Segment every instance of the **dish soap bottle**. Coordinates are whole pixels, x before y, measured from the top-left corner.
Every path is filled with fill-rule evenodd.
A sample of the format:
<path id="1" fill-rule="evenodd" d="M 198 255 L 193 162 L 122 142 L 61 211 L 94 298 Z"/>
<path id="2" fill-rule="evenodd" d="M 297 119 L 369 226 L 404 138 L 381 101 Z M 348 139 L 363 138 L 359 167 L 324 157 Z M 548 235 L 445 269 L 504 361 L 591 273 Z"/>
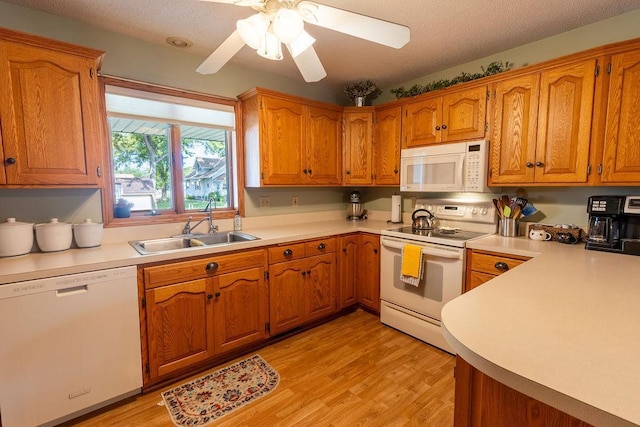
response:
<path id="1" fill-rule="evenodd" d="M 241 231 L 242 229 L 242 219 L 240 215 L 239 211 L 237 211 L 234 217 L 234 231 Z"/>

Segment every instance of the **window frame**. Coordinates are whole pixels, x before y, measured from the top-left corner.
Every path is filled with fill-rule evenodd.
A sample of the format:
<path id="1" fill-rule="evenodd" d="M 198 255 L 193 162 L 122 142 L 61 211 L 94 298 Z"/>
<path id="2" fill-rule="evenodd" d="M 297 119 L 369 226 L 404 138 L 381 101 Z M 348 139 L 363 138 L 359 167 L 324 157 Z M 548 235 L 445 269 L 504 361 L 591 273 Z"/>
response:
<path id="1" fill-rule="evenodd" d="M 232 173 L 229 179 L 231 194 L 235 194 L 234 206 L 213 211 L 213 219 L 232 219 L 237 211 L 244 217 L 244 189 L 245 185 L 244 172 L 244 145 L 242 141 L 241 118 L 241 104 L 239 100 L 136 81 L 110 76 L 101 75 L 100 80 L 100 98 L 102 114 L 103 134 L 105 143 L 103 153 L 105 166 L 103 171 L 102 200 L 103 222 L 105 227 L 162 224 L 186 221 L 189 217 L 194 216 L 195 211 L 184 211 L 184 188 L 176 183 L 183 183 L 183 167 L 176 167 L 177 162 L 181 161 L 181 144 L 170 142 L 171 160 L 171 177 L 174 184 L 173 194 L 175 207 L 173 212 L 164 211 L 159 215 L 149 215 L 144 212 L 132 212 L 130 218 L 115 218 L 114 214 L 115 194 L 113 160 L 111 138 L 106 105 L 106 85 L 115 86 L 152 93 L 215 103 L 234 107 L 235 123 L 235 132 L 231 132 L 232 136 L 229 146 L 230 168 Z M 179 131 L 177 126 L 170 126 L 170 141 L 179 140 Z"/>

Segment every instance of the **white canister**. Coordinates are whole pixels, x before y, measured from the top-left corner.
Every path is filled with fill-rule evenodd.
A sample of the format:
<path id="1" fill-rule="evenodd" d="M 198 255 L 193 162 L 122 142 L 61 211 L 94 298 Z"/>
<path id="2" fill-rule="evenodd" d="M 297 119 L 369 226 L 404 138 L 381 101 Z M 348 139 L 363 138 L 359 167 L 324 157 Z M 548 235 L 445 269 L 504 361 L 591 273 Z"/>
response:
<path id="1" fill-rule="evenodd" d="M 70 248 L 72 240 L 72 224 L 59 222 L 57 218 L 52 218 L 49 223 L 35 224 L 35 232 L 37 244 L 41 251 L 46 252 L 62 251 Z"/>
<path id="2" fill-rule="evenodd" d="M 33 228 L 35 224 L 16 221 L 16 218 L 8 218 L 6 222 L 0 223 L 0 257 L 16 256 L 26 254 L 30 252 L 33 246 L 34 236 Z"/>
<path id="3" fill-rule="evenodd" d="M 83 223 L 73 224 L 73 233 L 76 244 L 79 248 L 88 248 L 100 246 L 102 242 L 103 234 L 103 223 L 95 223 L 90 219 L 85 219 Z"/>

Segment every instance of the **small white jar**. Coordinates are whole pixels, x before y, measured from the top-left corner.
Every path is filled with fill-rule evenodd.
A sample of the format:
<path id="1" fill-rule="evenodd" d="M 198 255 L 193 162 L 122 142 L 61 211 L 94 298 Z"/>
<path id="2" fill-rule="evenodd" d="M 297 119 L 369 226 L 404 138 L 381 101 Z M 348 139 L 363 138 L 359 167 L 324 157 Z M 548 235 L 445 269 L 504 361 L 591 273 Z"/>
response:
<path id="1" fill-rule="evenodd" d="M 76 245 L 80 248 L 88 248 L 100 246 L 102 242 L 103 234 L 103 223 L 93 223 L 91 219 L 85 219 L 83 223 L 73 224 L 73 232 Z"/>
<path id="2" fill-rule="evenodd" d="M 34 224 L 16 221 L 16 218 L 8 218 L 6 222 L 0 223 L 0 257 L 16 256 L 26 254 L 30 252 L 33 246 L 34 238 L 34 234 L 33 230 Z"/>
<path id="3" fill-rule="evenodd" d="M 72 239 L 72 224 L 59 222 L 57 218 L 52 218 L 49 223 L 35 224 L 35 232 L 37 244 L 41 251 L 46 252 L 51 252 L 67 250 L 71 247 Z"/>

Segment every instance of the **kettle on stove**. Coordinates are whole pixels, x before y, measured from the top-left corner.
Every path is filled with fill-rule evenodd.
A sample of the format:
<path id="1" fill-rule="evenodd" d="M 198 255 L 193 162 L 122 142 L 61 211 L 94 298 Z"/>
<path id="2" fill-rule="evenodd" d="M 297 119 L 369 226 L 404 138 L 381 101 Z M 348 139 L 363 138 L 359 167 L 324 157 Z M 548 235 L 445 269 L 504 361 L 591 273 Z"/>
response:
<path id="1" fill-rule="evenodd" d="M 412 214 L 412 229 L 417 230 L 429 230 L 434 228 L 436 217 L 429 210 L 425 209 L 416 209 Z"/>

